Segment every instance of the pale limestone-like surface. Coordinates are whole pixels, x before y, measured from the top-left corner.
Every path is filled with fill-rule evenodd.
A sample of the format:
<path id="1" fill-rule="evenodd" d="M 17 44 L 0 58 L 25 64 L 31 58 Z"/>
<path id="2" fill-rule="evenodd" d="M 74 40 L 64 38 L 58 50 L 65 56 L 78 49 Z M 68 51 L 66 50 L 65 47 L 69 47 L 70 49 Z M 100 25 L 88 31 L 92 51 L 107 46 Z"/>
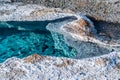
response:
<path id="1" fill-rule="evenodd" d="M 8 59 L 8 60 L 3 63 L 0 64 L 0 79 L 3 80 L 39 80 L 119 80 L 120 78 L 120 53 L 118 52 L 114 52 L 107 55 L 91 58 L 81 59 L 83 60 L 72 59 L 62 58 L 50 57 L 40 56 L 35 54 L 23 59 L 13 58 Z"/>
<path id="2" fill-rule="evenodd" d="M 96 44 L 91 41 L 89 44 L 89 41 L 85 43 L 82 39 L 78 38 L 82 41 L 77 40 L 74 38 L 70 36 L 63 34 L 65 37 L 66 42 L 70 44 L 69 45 L 74 47 L 81 53 L 77 55 L 78 56 L 76 57 L 80 59 L 69 59 L 64 58 L 48 57 L 44 57 L 37 55 L 33 55 L 23 59 L 15 58 L 11 58 L 6 61 L 5 62 L 0 64 L 0 79 L 3 80 L 27 80 L 25 79 L 32 80 L 119 80 L 120 78 L 120 52 L 113 52 L 108 54 L 104 53 L 105 52 L 107 52 L 103 45 Z M 38 5 L 30 5 L 32 4 L 25 5 L 21 3 L 10 4 L 6 3 L 7 4 L 0 4 L 0 19 L 1 21 L 16 20 L 20 21 L 27 20 L 31 21 L 32 20 L 42 20 L 40 21 L 49 20 L 54 20 L 68 16 L 74 16 L 78 19 L 78 16 L 81 20 L 83 18 L 85 21 L 85 17 L 79 16 L 77 15 L 79 14 L 74 14 L 74 12 L 61 10 L 62 9 L 58 9 L 42 7 Z M 54 30 L 57 26 L 61 28 L 63 25 L 63 29 L 66 26 L 73 29 L 74 23 L 75 23 L 80 20 L 77 20 L 76 21 L 73 18 L 71 21 L 67 20 L 60 22 L 54 22 L 54 21 L 48 25 L 49 28 L 51 24 Z M 85 28 L 81 28 L 81 21 L 79 26 L 78 24 L 76 27 L 76 28 L 80 28 L 82 30 Z M 103 55 L 103 56 L 95 57 L 93 57 L 93 55 L 98 56 L 98 55 Z M 83 57 L 92 57 L 90 58 L 82 59 L 80 58 L 85 58 Z M 99 38 L 97 39 L 94 37 L 89 36 L 89 37 L 99 40 Z M 105 46 L 105 48 L 110 48 L 109 46 Z M 99 35 L 95 33 L 94 33 L 97 37 Z M 90 28 L 88 29 L 84 29 L 87 30 L 92 29 Z M 75 33 L 77 32 L 75 28 Z M 73 33 L 68 31 L 68 33 Z M 117 49 L 119 50 L 120 48 L 118 47 Z M 85 25 L 83 26 L 86 26 L 86 22 Z M 102 54 L 106 54 L 107 55 L 104 55 Z M 92 27 L 93 29 L 95 28 L 93 27 Z M 91 53 L 95 52 L 94 53 L 94 54 Z"/>
<path id="3" fill-rule="evenodd" d="M 11 2 L 11 0 L 0 0 L 0 2 Z"/>
<path id="4" fill-rule="evenodd" d="M 104 21 L 117 22 L 119 22 L 120 24 L 120 16 L 119 18 L 120 12 L 120 0 L 11 0 L 14 2 L 21 2 L 25 3 L 29 4 L 27 3 L 34 4 L 38 4 L 43 6 L 52 7 L 65 9 L 66 8 L 76 12 L 84 13 L 88 15 L 94 16 L 98 16 L 100 18 Z"/>
<path id="5" fill-rule="evenodd" d="M 25 5 L 21 3 L 16 3 L 12 4 L 8 3 L 4 4 L 6 3 L 0 3 L 0 8 L 1 6 L 0 11 L 0 21 L 22 21 L 20 20 L 24 21 L 28 20 L 26 21 L 34 21 L 38 20 L 42 21 L 47 20 L 52 20 L 60 18 L 67 16 L 71 16 L 75 15 L 72 13 L 75 13 L 67 9 L 65 11 L 65 9 L 63 10 L 58 8 L 54 9 L 56 8 L 46 8 L 46 7 L 33 4 L 32 5 L 30 4 Z M 64 14 L 65 13 L 67 14 Z"/>

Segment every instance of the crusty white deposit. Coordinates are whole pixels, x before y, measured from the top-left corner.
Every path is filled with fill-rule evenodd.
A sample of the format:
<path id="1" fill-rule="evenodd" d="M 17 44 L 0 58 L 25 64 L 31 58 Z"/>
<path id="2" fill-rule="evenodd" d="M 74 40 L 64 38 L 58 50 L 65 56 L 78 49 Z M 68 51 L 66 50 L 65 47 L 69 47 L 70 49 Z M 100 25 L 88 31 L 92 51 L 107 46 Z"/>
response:
<path id="1" fill-rule="evenodd" d="M 82 60 L 62 58 L 50 57 L 38 56 L 40 55 L 35 54 L 23 59 L 13 58 L 8 59 L 8 60 L 3 63 L 0 64 L 0 80 L 36 80 L 119 80 L 120 78 L 120 54 L 119 52 L 115 52 L 113 53 L 112 53 L 102 56 L 91 58 L 82 59 Z"/>
<path id="2" fill-rule="evenodd" d="M 0 64 L 0 80 L 120 80 L 120 46 L 119 42 L 120 38 L 119 35 L 117 38 L 119 39 L 115 40 L 113 34 L 111 38 L 111 44 L 107 41 L 106 34 L 101 37 L 99 37 L 100 35 L 96 33 L 95 24 L 92 24 L 92 21 L 87 20 L 89 22 L 90 26 L 86 25 L 86 23 L 81 26 L 81 22 L 80 21 L 80 25 L 76 23 L 78 21 L 82 19 L 86 20 L 87 19 L 86 18 L 72 11 L 67 9 L 53 8 L 49 8 L 38 5 L 31 4 L 15 3 L 0 3 L 0 21 L 26 21 L 24 20 L 31 21 L 36 21 L 54 20 L 63 18 L 68 17 L 74 17 L 78 19 L 76 21 L 73 18 L 72 21 L 66 20 L 62 22 L 54 22 L 54 21 L 48 25 L 47 24 L 47 29 L 51 31 L 55 32 L 56 27 L 60 27 L 59 28 L 57 29 L 59 34 L 60 28 L 64 29 L 65 33 L 62 33 L 65 38 L 67 44 L 68 42 L 69 46 L 71 46 L 77 49 L 78 53 L 76 59 L 59 58 L 47 56 L 48 57 L 40 56 L 35 54 L 22 59 L 16 58 L 10 58 L 8 59 L 4 62 Z M 83 41 L 86 36 L 86 35 L 82 35 L 85 32 L 86 34 L 87 30 L 95 36 L 87 35 L 87 38 L 89 39 L 88 37 L 92 38 L 97 41 L 102 42 L 100 43 L 91 40 Z M 100 44 L 103 42 L 105 42 L 103 37 L 105 37 L 106 39 L 106 43 L 103 43 L 106 45 Z M 117 29 L 115 30 L 119 32 L 120 28 L 119 27 L 117 23 Z M 83 32 L 76 31 L 77 29 L 84 30 Z M 107 50 L 110 50 L 108 49 L 115 50 L 114 52 L 108 53 L 111 52 Z M 79 36 L 79 39 L 75 37 L 76 38 L 72 37 L 75 35 Z M 83 28 L 87 26 L 92 28 Z M 72 29 L 73 29 L 73 33 L 72 31 L 69 30 Z M 95 31 L 95 32 L 92 33 L 91 31 Z M 111 48 L 111 45 L 115 45 L 113 46 Z M 73 25 L 77 24 L 77 26 Z M 72 27 L 76 27 L 76 29 L 74 28 Z M 82 36 L 82 38 L 81 39 L 81 34 Z M 114 24 L 115 23 L 111 24 L 114 25 Z M 65 29 L 70 29 L 68 30 Z"/>

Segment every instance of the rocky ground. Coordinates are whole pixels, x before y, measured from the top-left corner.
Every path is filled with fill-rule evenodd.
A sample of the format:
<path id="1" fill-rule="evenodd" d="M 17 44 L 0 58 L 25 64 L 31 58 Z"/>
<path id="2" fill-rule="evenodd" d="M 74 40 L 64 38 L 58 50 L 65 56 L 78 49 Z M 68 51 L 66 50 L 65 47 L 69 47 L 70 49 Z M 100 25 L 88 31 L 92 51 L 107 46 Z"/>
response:
<path id="1" fill-rule="evenodd" d="M 35 54 L 23 59 L 13 58 L 8 59 L 8 60 L 1 64 L 0 65 L 0 74 L 1 80 L 27 80 L 25 79 L 32 80 L 68 80 L 119 80 L 120 78 L 120 53 L 113 52 L 115 53 L 110 53 L 109 55 L 99 56 L 100 57 L 89 58 L 80 60 L 64 58 L 48 57 L 42 56 Z"/>
<path id="2" fill-rule="evenodd" d="M 61 49 L 68 54 L 72 53 L 72 51 L 68 53 L 68 52 L 62 44 L 65 43 L 70 46 L 76 49 L 77 53 L 77 55 L 73 59 L 61 58 L 40 56 L 35 54 L 22 59 L 16 58 L 11 58 L 6 61 L 5 62 L 0 64 L 0 74 L 1 80 L 24 80 L 28 79 L 33 80 L 67 80 L 65 79 L 72 80 L 119 80 L 120 78 L 120 23 L 120 4 L 119 0 L 105 0 L 107 1 L 102 0 L 102 1 L 98 0 L 94 1 L 94 0 L 89 1 L 85 0 L 84 1 L 80 0 L 63 0 L 65 1 L 57 0 L 50 0 L 48 1 L 44 0 L 38 1 L 40 0 L 6 0 L 7 2 L 1 0 L 0 7 L 0 21 L 34 21 L 48 21 L 48 23 L 50 23 L 45 26 L 51 33 L 54 41 L 59 40 L 57 45 L 56 43 L 56 48 Z M 29 28 L 28 27 L 21 27 L 17 27 L 18 30 L 27 30 Z M 33 30 L 37 28 L 31 27 L 30 26 L 29 29 Z M 60 34 L 64 36 L 64 38 L 60 37 L 59 33 Z M 8 26 L 8 28 L 15 28 L 12 26 Z M 15 3 L 17 2 L 24 2 L 22 3 Z M 12 25 L 8 23 L 7 23 L 7 25 Z M 61 39 L 64 39 L 62 43 Z M 42 28 L 38 28 L 37 29 L 41 29 Z"/>

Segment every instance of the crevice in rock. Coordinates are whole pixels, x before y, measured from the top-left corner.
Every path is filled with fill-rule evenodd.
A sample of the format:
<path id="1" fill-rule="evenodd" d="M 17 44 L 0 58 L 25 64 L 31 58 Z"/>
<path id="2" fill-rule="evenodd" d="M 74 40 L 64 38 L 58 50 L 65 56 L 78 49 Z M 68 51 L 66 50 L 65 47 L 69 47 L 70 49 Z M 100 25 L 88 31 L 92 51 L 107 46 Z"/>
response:
<path id="1" fill-rule="evenodd" d="M 97 18 L 99 17 L 94 17 L 87 15 L 86 15 L 94 24 L 97 31 L 98 36 L 99 35 L 102 35 L 110 38 L 115 40 L 119 40 L 120 38 L 120 34 L 119 36 L 120 32 L 120 23 L 116 22 L 105 21 L 101 19 Z"/>

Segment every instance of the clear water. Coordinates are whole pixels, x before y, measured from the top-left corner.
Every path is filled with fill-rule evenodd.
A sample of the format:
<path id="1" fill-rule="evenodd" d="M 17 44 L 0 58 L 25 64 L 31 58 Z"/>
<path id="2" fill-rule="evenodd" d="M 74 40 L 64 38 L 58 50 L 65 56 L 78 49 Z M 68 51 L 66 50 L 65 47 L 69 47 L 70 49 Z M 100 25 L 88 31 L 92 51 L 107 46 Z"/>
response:
<path id="1" fill-rule="evenodd" d="M 45 28 L 48 23 L 46 20 L 46 22 L 32 21 L 26 21 L 20 22 L 14 21 L 10 21 L 8 22 L 0 22 L 0 62 L 2 62 L 11 57 L 14 57 L 23 58 L 35 53 L 42 55 L 56 56 L 59 57 L 74 57 L 76 52 L 73 48 L 70 47 L 65 44 L 64 39 L 62 35 L 56 33 L 52 33 L 52 34 Z"/>

